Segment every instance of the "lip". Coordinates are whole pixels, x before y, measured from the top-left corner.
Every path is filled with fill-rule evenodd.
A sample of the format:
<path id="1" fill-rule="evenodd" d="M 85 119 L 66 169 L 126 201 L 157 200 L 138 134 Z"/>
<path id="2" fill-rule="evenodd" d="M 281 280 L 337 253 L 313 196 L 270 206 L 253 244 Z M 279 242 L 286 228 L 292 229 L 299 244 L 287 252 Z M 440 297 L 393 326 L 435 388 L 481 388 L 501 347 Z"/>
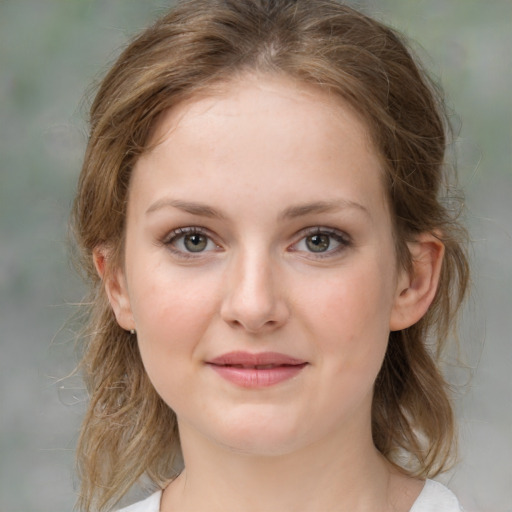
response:
<path id="1" fill-rule="evenodd" d="M 239 351 L 227 353 L 207 361 L 206 364 L 224 379 L 239 386 L 246 388 L 262 388 L 272 386 L 290 379 L 298 375 L 308 365 L 307 361 L 295 358 L 284 354 L 273 352 L 252 353 Z"/>

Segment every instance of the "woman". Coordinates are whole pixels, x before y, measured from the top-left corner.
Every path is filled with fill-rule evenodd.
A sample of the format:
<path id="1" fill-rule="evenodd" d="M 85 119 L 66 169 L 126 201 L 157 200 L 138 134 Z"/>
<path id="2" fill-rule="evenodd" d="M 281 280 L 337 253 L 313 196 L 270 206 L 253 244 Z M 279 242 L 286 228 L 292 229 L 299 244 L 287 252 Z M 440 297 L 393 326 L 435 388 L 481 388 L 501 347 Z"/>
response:
<path id="1" fill-rule="evenodd" d="M 74 230 L 92 292 L 90 318 L 82 367 L 91 397 L 78 448 L 82 510 L 105 509 L 116 501 L 144 474 L 161 489 L 129 511 L 250 510 L 459 511 L 457 499 L 444 487 L 428 479 L 448 467 L 455 438 L 451 405 L 437 361 L 469 282 L 462 227 L 442 203 L 446 125 L 438 95 L 394 31 L 334 0 L 193 0 L 181 3 L 128 46 L 103 81 L 91 109 L 91 132 L 74 209 Z"/>

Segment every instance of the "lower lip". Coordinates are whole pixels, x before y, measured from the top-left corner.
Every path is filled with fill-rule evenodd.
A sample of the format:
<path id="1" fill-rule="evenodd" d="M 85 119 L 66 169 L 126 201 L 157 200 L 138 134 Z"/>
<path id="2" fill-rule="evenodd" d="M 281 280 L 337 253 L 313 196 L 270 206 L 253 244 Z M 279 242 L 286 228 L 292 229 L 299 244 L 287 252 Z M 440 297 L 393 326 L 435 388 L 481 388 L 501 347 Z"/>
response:
<path id="1" fill-rule="evenodd" d="M 296 376 L 306 367 L 307 362 L 299 365 L 279 366 L 272 368 L 265 369 L 247 368 L 209 364 L 210 367 L 226 380 L 244 388 L 262 388 L 269 387 L 288 380 Z"/>

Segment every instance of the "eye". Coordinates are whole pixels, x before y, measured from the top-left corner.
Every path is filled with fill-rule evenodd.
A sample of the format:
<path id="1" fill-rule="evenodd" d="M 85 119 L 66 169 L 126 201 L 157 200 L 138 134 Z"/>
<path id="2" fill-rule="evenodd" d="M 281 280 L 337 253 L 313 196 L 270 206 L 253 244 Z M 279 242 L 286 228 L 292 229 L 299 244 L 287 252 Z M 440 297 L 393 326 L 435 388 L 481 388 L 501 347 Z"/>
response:
<path id="1" fill-rule="evenodd" d="M 173 252 L 184 255 L 190 255 L 205 252 L 213 251 L 219 248 L 217 244 L 213 241 L 209 235 L 205 233 L 203 228 L 195 227 L 183 227 L 173 231 L 166 240 L 165 244 L 170 247 Z"/>
<path id="2" fill-rule="evenodd" d="M 317 227 L 307 229 L 304 236 L 290 248 L 293 251 L 298 251 L 325 257 L 336 254 L 351 245 L 350 237 L 341 231 L 335 230 L 328 228 Z"/>
<path id="3" fill-rule="evenodd" d="M 314 234 L 316 235 L 311 235 L 305 238 L 305 243 L 308 249 L 312 252 L 326 252 L 329 248 L 331 244 L 331 239 L 329 235 L 325 234 Z"/>
<path id="4" fill-rule="evenodd" d="M 207 248 L 209 239 L 205 235 L 199 234 L 189 234 L 182 237 L 184 247 L 190 252 L 202 252 Z"/>

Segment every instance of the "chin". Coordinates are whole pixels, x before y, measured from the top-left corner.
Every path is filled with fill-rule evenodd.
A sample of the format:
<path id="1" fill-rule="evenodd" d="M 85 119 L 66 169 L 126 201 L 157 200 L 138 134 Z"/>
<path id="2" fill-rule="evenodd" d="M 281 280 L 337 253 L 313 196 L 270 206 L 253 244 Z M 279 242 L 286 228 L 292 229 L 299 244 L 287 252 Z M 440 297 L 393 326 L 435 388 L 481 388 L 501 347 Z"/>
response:
<path id="1" fill-rule="evenodd" d="M 265 414 L 261 411 L 257 414 L 250 414 L 246 411 L 236 418 L 226 418 L 222 425 L 217 432 L 210 432 L 218 444 L 233 452 L 248 455 L 266 457 L 285 455 L 297 450 L 306 436 L 304 432 L 299 432 L 298 422 L 286 421 L 288 415 L 281 413 L 277 416 L 273 414 Z"/>

